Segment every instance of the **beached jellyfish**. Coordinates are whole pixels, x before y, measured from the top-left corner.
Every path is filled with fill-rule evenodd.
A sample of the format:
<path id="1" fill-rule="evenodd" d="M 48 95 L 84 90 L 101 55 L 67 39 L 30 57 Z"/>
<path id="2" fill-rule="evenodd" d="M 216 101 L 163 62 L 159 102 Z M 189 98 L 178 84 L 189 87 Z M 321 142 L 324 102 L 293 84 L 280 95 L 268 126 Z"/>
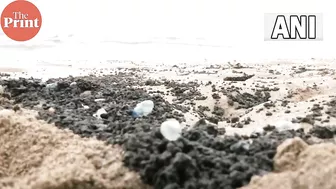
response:
<path id="1" fill-rule="evenodd" d="M 182 132 L 182 128 L 180 124 L 177 120 L 173 119 L 169 119 L 167 120 L 161 124 L 160 131 L 161 133 L 167 140 L 172 141 L 176 140 L 180 137 Z"/>

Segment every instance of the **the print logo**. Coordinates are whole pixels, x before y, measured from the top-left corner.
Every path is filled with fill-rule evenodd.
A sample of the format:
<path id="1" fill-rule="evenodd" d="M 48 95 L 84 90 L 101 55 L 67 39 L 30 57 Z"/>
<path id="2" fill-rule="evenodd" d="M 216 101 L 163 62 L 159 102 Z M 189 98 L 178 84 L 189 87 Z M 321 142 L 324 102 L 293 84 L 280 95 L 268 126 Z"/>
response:
<path id="1" fill-rule="evenodd" d="M 264 38 L 266 41 L 273 40 L 322 40 L 323 38 L 322 18 L 322 14 L 265 14 L 265 34 Z"/>
<path id="2" fill-rule="evenodd" d="M 38 8 L 32 3 L 28 1 L 24 0 L 16 0 L 5 7 L 1 15 L 1 27 L 3 31 L 7 36 L 13 40 L 18 41 L 26 41 L 31 39 L 37 35 L 40 30 L 42 23 L 42 17 L 40 12 Z"/>

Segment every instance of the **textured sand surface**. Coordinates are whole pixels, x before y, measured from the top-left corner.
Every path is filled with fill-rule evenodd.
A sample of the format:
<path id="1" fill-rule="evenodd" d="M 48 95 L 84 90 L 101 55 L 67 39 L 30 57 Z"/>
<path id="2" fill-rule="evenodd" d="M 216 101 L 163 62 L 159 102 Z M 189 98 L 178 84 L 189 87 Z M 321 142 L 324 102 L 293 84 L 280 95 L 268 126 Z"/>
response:
<path id="1" fill-rule="evenodd" d="M 26 72 L 18 72 L 14 74 L 4 69 L 0 69 L 0 72 L 9 73 L 13 77 L 34 77 L 46 79 L 53 77 L 81 76 L 93 74 L 94 75 L 100 75 L 122 73 L 136 70 L 136 73 L 144 76 L 144 78 L 161 80 L 166 79 L 184 83 L 194 81 L 204 84 L 196 89 L 203 95 L 208 98 L 204 100 L 194 100 L 194 107 L 203 106 L 209 107 L 209 110 L 203 113 L 211 117 L 212 112 L 216 106 L 220 107 L 224 109 L 224 117 L 230 119 L 235 117 L 239 117 L 239 123 L 247 119 L 251 119 L 249 124 L 243 124 L 243 128 L 237 128 L 235 123 L 228 121 L 220 121 L 217 125 L 221 128 L 226 128 L 226 135 L 241 134 L 248 135 L 254 132 L 260 132 L 265 125 L 272 125 L 278 127 L 286 126 L 294 128 L 303 128 L 307 130 L 311 128 L 312 124 L 305 122 L 291 123 L 293 119 L 311 114 L 311 110 L 314 104 L 320 104 L 325 110 L 329 108 L 323 104 L 333 99 L 336 94 L 336 67 L 335 60 L 322 60 L 312 59 L 303 61 L 294 60 L 272 61 L 253 64 L 246 64 L 233 61 L 230 63 L 225 62 L 216 65 L 209 62 L 203 64 L 193 65 L 182 63 L 177 65 L 153 64 L 147 64 L 143 62 L 119 63 L 115 62 L 111 63 L 109 61 L 101 62 L 95 67 L 89 67 L 87 62 L 71 65 L 71 61 L 67 64 L 55 66 L 53 63 L 38 64 L 41 66 L 31 68 Z M 267 88 L 271 96 L 267 103 L 271 102 L 275 106 L 265 107 L 265 102 L 250 108 L 245 108 L 237 109 L 238 104 L 235 102 L 233 106 L 228 105 L 229 97 L 221 92 L 221 87 L 226 89 L 235 87 L 241 93 L 248 93 L 253 94 L 257 90 L 263 90 Z M 320 116 L 315 120 L 315 124 L 322 126 L 327 126 L 336 121 L 335 117 L 327 115 L 323 109 Z M 183 124 L 191 126 L 199 120 L 200 116 L 196 114 L 193 109 L 188 112 L 184 113 L 186 120 Z M 241 76 L 242 74 L 255 75 L 246 81 L 223 81 L 224 78 L 229 77 Z M 150 91 L 157 91 L 166 92 L 171 90 L 162 85 L 146 87 Z M 173 102 L 176 96 L 167 94 L 163 97 L 169 102 Z M 187 100 L 180 105 L 186 106 L 190 106 L 190 101 Z M 215 99 L 211 96 L 216 93 L 220 98 Z M 282 105 L 283 101 L 288 101 L 287 106 Z M 215 85 L 216 92 L 212 91 L 212 85 Z M 236 67 L 237 63 L 243 66 L 240 68 Z M 210 81 L 211 85 L 204 85 Z"/>
<path id="2" fill-rule="evenodd" d="M 211 114 L 215 106 L 220 106 L 225 110 L 224 117 L 230 118 L 238 116 L 241 121 L 249 117 L 253 120 L 241 128 L 237 128 L 234 123 L 227 121 L 218 122 L 218 126 L 226 129 L 226 134 L 249 134 L 269 124 L 277 127 L 283 125 L 290 127 L 300 127 L 308 129 L 314 125 L 327 126 L 331 125 L 336 121 L 336 117 L 327 113 L 332 105 L 325 104 L 335 98 L 336 92 L 336 67 L 335 61 L 327 62 L 313 60 L 309 62 L 275 62 L 267 64 L 251 65 L 247 68 L 234 69 L 225 63 L 215 68 L 208 68 L 212 65 L 198 65 L 190 66 L 182 64 L 177 66 L 149 66 L 145 68 L 141 65 L 119 65 L 123 67 L 140 69 L 145 77 L 153 79 L 172 79 L 180 82 L 197 81 L 204 84 L 198 89 L 202 94 L 209 97 L 205 100 L 195 100 L 195 108 L 199 105 L 208 106 L 210 110 L 205 114 Z M 104 188 L 124 186 L 120 188 L 142 187 L 138 179 L 131 182 L 125 182 L 129 175 L 137 176 L 121 167 L 120 149 L 111 149 L 96 141 L 80 139 L 67 132 L 51 129 L 49 125 L 42 124 L 36 121 L 28 122 L 26 117 L 16 115 L 10 118 L 1 115 L 0 126 L 0 146 L 6 146 L 0 149 L 0 162 L 4 165 L 0 165 L 0 183 L 7 184 L 8 189 L 21 188 L 56 188 L 69 188 L 69 183 L 93 183 Z M 262 177 L 254 177 L 251 183 L 242 189 L 336 189 L 336 144 L 321 144 L 309 146 L 299 139 L 285 142 L 279 149 L 275 159 L 276 172 Z M 235 86 L 241 92 L 253 93 L 255 89 L 262 89 L 266 87 L 272 89 L 279 88 L 279 90 L 270 91 L 272 101 L 274 106 L 268 107 L 263 103 L 248 109 L 236 109 L 237 103 L 232 106 L 228 106 L 228 96 L 217 91 L 221 99 L 215 99 L 211 97 L 213 93 L 211 85 L 215 85 L 217 89 Z M 55 72 L 56 68 L 47 67 L 39 71 L 34 70 L 23 74 L 27 77 L 34 76 L 43 78 L 95 74 L 107 74 L 125 71 L 118 68 L 108 68 L 86 69 L 70 67 L 57 69 L 61 72 Z M 119 171 L 108 171 L 111 167 L 96 168 L 95 161 L 83 154 L 94 153 L 102 156 L 95 156 L 102 165 L 106 158 L 118 163 L 112 165 Z M 305 117 L 313 112 L 315 104 L 319 105 L 321 115 L 317 115 L 314 123 L 300 122 L 292 122 L 299 117 Z M 255 75 L 252 78 L 243 82 L 222 82 L 225 77 L 242 75 L 242 73 Z M 200 119 L 192 110 L 185 114 L 186 124 L 191 125 Z M 168 91 L 164 86 L 155 86 L 151 90 Z M 166 100 L 173 101 L 175 96 L 165 95 Z M 203 85 L 210 81 L 212 84 L 208 86 Z M 284 101 L 288 101 L 286 106 L 281 105 Z M 79 163 L 82 168 L 88 171 L 79 170 Z M 189 100 L 182 104 L 188 106 Z M 37 143 L 39 147 L 34 147 L 33 143 Z M 45 178 L 39 175 L 49 175 Z M 110 181 L 111 177 L 118 179 Z M 115 155 L 102 155 L 106 153 Z M 119 185 L 110 183 L 123 183 Z M 69 155 L 70 151 L 74 158 Z M 37 132 L 42 133 L 41 137 Z M 69 168 L 64 170 L 64 166 Z"/>
<path id="3" fill-rule="evenodd" d="M 68 131 L 58 129 L 54 126 L 46 124 L 41 121 L 37 121 L 32 113 L 22 112 L 15 112 L 11 110 L 1 110 L 0 115 L 0 188 L 3 189 L 58 189 L 79 188 L 102 189 L 130 189 L 147 188 L 140 181 L 137 175 L 123 167 L 122 160 L 122 152 L 120 148 L 116 147 L 106 146 L 103 142 L 92 139 L 83 139 L 75 135 Z"/>
<path id="4" fill-rule="evenodd" d="M 147 78 L 166 79 L 171 79 L 183 82 L 196 81 L 204 83 L 211 82 L 211 85 L 200 87 L 201 93 L 208 97 L 206 100 L 196 101 L 195 108 L 199 105 L 207 106 L 211 109 L 206 114 L 210 114 L 215 106 L 219 106 L 225 109 L 224 117 L 239 117 L 241 121 L 250 117 L 253 121 L 242 128 L 231 127 L 235 124 L 227 122 L 219 122 L 217 126 L 226 128 L 227 134 L 232 134 L 236 133 L 245 134 L 249 134 L 260 129 L 268 124 L 276 126 L 280 126 L 285 122 L 290 122 L 297 117 L 305 117 L 310 111 L 309 109 L 315 104 L 321 104 L 325 101 L 329 101 L 336 92 L 335 62 L 326 62 L 313 60 L 309 62 L 275 62 L 255 64 L 256 65 L 241 64 L 247 68 L 241 68 L 237 69 L 230 66 L 225 62 L 218 68 L 216 64 L 211 68 L 212 64 L 191 66 L 185 65 L 178 65 L 178 68 L 162 68 L 162 72 L 156 71 L 150 71 Z M 236 103 L 232 106 L 228 106 L 228 97 L 220 92 L 215 92 L 222 98 L 218 99 L 212 99 L 212 86 L 213 84 L 219 91 L 223 86 L 226 90 L 229 87 L 237 87 L 241 93 L 245 92 L 253 94 L 256 89 L 263 89 L 267 88 L 272 89 L 278 88 L 278 90 L 270 91 L 271 97 L 269 102 L 274 102 L 274 107 L 265 108 L 263 103 L 248 109 L 236 109 L 237 105 Z M 255 76 L 243 82 L 223 82 L 223 79 L 230 76 L 241 76 L 243 72 L 249 75 Z M 335 118 L 331 117 L 329 122 L 322 122 L 329 116 L 322 112 L 321 121 L 315 121 L 319 125 L 328 125 L 336 120 Z M 198 121 L 198 116 L 191 112 L 186 115 L 188 124 Z M 309 129 L 312 125 L 305 123 L 291 124 L 294 126 Z M 280 104 L 285 100 L 290 101 L 286 107 Z M 173 97 L 166 97 L 168 101 Z M 267 117 L 266 113 L 273 113 Z M 204 73 L 199 73 L 195 74 L 195 71 Z M 290 110 L 290 114 L 285 112 Z M 161 68 L 157 67 L 158 71 Z"/>
<path id="5" fill-rule="evenodd" d="M 251 183 L 247 186 L 241 189 L 308 189 L 332 189 L 336 188 L 336 145 L 331 143 L 318 144 L 309 146 L 300 139 L 298 138 L 294 138 L 286 141 L 278 147 L 276 156 L 275 157 L 275 166 L 276 172 L 260 177 L 253 177 Z"/>

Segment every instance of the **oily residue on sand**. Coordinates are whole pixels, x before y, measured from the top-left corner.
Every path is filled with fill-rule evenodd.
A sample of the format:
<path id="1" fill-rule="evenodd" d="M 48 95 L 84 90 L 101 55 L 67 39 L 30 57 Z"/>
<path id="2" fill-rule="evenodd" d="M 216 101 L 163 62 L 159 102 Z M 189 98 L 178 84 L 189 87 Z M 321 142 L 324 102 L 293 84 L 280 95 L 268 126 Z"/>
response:
<path id="1" fill-rule="evenodd" d="M 84 139 L 66 130 L 62 130 L 35 119 L 31 113 L 25 113 L 21 111 L 15 112 L 11 110 L 1 110 L 0 115 L 0 188 L 5 189 L 55 189 L 78 188 L 102 189 L 109 188 L 119 189 L 123 188 L 146 188 L 135 173 L 129 171 L 123 166 L 121 149 L 117 147 L 106 146 L 103 142 L 93 139 Z"/>
<path id="2" fill-rule="evenodd" d="M 5 87 L 4 94 L 17 105 L 38 110 L 40 118 L 50 123 L 54 123 L 57 127 L 71 130 L 82 137 L 90 137 L 105 141 L 111 144 L 121 144 L 126 152 L 123 161 L 125 166 L 138 172 L 144 182 L 158 189 L 173 189 L 186 188 L 190 189 L 215 188 L 236 189 L 248 184 L 254 175 L 264 175 L 274 170 L 273 161 L 278 145 L 288 138 L 299 137 L 308 142 L 314 134 L 306 135 L 303 129 L 283 131 L 277 131 L 275 126 L 270 126 L 263 132 L 256 132 L 250 136 L 220 136 L 216 123 L 204 122 L 196 127 L 184 130 L 181 138 L 172 142 L 166 140 L 159 131 L 160 124 L 168 118 L 174 118 L 183 123 L 184 113 L 177 113 L 174 109 L 181 104 L 167 102 L 162 93 L 152 94 L 140 87 L 152 83 L 141 81 L 141 77 L 134 77 L 135 73 L 100 77 L 71 77 L 60 79 L 54 79 L 44 82 L 33 79 L 5 80 L 0 82 Z M 144 100 L 152 100 L 155 104 L 154 110 L 150 115 L 140 118 L 134 118 L 129 114 L 135 105 Z M 193 100 L 192 95 L 202 98 L 196 89 L 186 90 L 195 83 L 185 84 L 182 91 L 174 84 L 166 81 L 165 85 L 172 85 L 173 90 L 179 102 L 186 98 Z M 274 103 L 265 103 L 269 96 L 266 92 L 262 101 L 250 95 L 242 95 L 240 99 L 250 99 L 248 105 L 255 105 L 263 103 L 265 108 L 275 107 Z M 318 136 L 330 137 L 333 133 L 320 129 Z M 222 107 L 217 107 L 217 116 L 226 117 Z M 91 116 L 102 108 L 107 112 L 97 117 Z M 239 122 L 239 117 L 229 120 L 233 123 Z M 263 120 L 257 128 L 267 125 Z M 265 117 L 255 117 L 264 120 Z M 5 106 L 9 109 L 16 107 Z"/>
<path id="3" fill-rule="evenodd" d="M 139 173 L 143 182 L 152 186 L 157 189 L 193 188 L 198 189 L 204 188 L 211 189 L 217 187 L 231 189 L 238 188 L 249 183 L 250 178 L 254 175 L 264 174 L 272 171 L 273 159 L 277 147 L 283 140 L 297 136 L 305 138 L 303 131 L 291 131 L 279 133 L 275 132 L 259 137 L 245 138 L 240 136 L 218 137 L 219 132 L 214 128 L 210 130 L 207 122 L 196 128 L 183 132 L 183 137 L 176 141 L 172 142 L 167 141 L 158 130 L 162 122 L 171 117 L 182 120 L 184 115 L 174 114 L 172 105 L 159 95 L 150 95 L 144 90 L 126 86 L 138 86 L 142 83 L 127 75 L 119 75 L 117 76 L 93 77 L 72 77 L 56 80 L 52 83 L 54 87 L 34 79 L 6 80 L 2 81 L 11 99 L 16 103 L 20 103 L 25 107 L 32 107 L 38 110 L 39 118 L 49 122 L 53 122 L 60 128 L 66 128 L 83 137 L 93 137 L 111 144 L 122 144 L 125 154 L 123 161 L 125 166 Z M 155 106 L 153 112 L 148 116 L 134 119 L 129 113 L 135 105 L 146 99 L 154 100 Z M 104 108 L 108 113 L 97 119 L 92 116 L 99 108 Z M 89 108 L 85 108 L 81 105 L 86 104 Z M 95 99 L 105 99 L 99 102 Z M 43 102 L 39 109 L 40 102 Z"/>

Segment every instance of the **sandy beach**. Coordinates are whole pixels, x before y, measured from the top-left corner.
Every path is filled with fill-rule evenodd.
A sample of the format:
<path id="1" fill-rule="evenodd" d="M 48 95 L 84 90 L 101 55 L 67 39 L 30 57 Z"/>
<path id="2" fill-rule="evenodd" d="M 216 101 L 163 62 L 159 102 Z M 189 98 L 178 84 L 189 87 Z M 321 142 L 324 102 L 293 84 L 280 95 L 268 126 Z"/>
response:
<path id="1" fill-rule="evenodd" d="M 266 0 L 225 1 L 219 0 L 141 0 L 112 0 L 78 1 L 35 0 L 23 1 L 1 0 L 0 5 L 1 14 L 0 45 L 0 189 L 336 189 L 336 57 L 333 49 L 336 42 L 335 11 L 332 1 L 302 0 L 277 2 Z M 285 21 L 281 20 L 284 14 L 289 17 Z"/>
<path id="2" fill-rule="evenodd" d="M 205 116 L 209 117 L 213 116 L 214 108 L 219 107 L 223 109 L 223 114 L 218 122 L 218 126 L 226 129 L 228 134 L 232 134 L 236 133 L 249 135 L 253 132 L 260 132 L 262 127 L 272 125 L 277 127 L 302 128 L 307 129 L 311 128 L 312 124 L 305 122 L 301 122 L 297 119 L 303 118 L 310 114 L 314 104 L 321 104 L 322 109 L 324 103 L 329 101 L 334 98 L 336 85 L 335 72 L 336 67 L 333 60 L 326 61 L 310 59 L 296 62 L 286 61 L 277 61 L 255 64 L 248 64 L 235 61 L 218 64 L 205 63 L 197 65 L 188 66 L 188 64 L 171 65 L 167 64 L 155 65 L 145 64 L 144 62 L 114 63 L 107 61 L 96 68 L 70 65 L 40 63 L 38 68 L 25 69 L 13 68 L 2 68 L 0 72 L 10 74 L 13 78 L 23 77 L 30 78 L 28 77 L 41 78 L 44 80 L 60 77 L 94 75 L 99 76 L 122 73 L 134 73 L 143 80 L 148 80 L 153 82 L 167 80 L 182 83 L 194 82 L 193 90 L 199 91 L 198 97 L 206 97 L 206 99 L 198 100 L 193 97 L 178 100 L 176 94 L 169 92 L 173 88 L 167 88 L 164 84 L 152 86 L 142 86 L 140 87 L 153 93 L 158 92 L 164 93 L 164 99 L 171 103 L 179 101 L 181 105 L 192 108 L 189 112 L 184 112 L 186 121 L 183 124 L 190 127 L 202 117 L 198 114 L 199 106 L 203 106 L 208 107 L 207 111 L 202 112 L 203 117 Z M 253 95 L 258 91 L 269 93 L 270 97 L 260 101 L 256 99 L 252 99 L 252 104 L 246 105 L 251 102 L 244 103 L 244 98 L 241 103 L 239 100 L 244 92 Z M 313 121 L 315 125 L 326 126 L 335 121 L 335 118 L 327 115 L 322 112 L 318 119 Z M 188 86 L 185 86 L 182 93 L 187 95 L 191 94 Z M 244 124 L 245 120 L 250 120 L 248 124 Z M 244 125 L 239 129 L 237 125 Z M 231 119 L 238 120 L 232 123 Z M 252 76 L 249 78 L 243 78 L 246 76 Z M 238 99 L 232 99 L 234 96 Z M 233 103 L 232 100 L 238 100 Z M 242 78 L 240 82 L 238 78 Z"/>
<path id="3" fill-rule="evenodd" d="M 307 181 L 322 170 L 319 165 L 305 159 L 313 158 L 315 162 L 322 158 L 328 158 L 328 164 L 335 165 L 331 158 L 335 144 L 335 90 L 336 82 L 334 61 L 326 61 L 310 59 L 302 62 L 278 61 L 255 64 L 234 61 L 217 64 L 208 63 L 191 65 L 186 63 L 153 65 L 142 62 L 112 63 L 107 61 L 96 68 L 67 64 L 56 64 L 39 63 L 39 68 L 17 68 L 5 67 L 1 68 L 1 93 L 3 97 L 0 123 L 4 125 L 0 131 L 0 136 L 6 140 L 0 141 L 0 145 L 24 145 L 22 141 L 37 143 L 26 150 L 27 154 L 16 156 L 16 163 L 8 164 L 8 157 L 15 157 L 6 150 L 1 152 L 0 184 L 7 189 L 21 188 L 29 183 L 29 188 L 58 188 L 62 187 L 115 188 L 214 188 L 216 183 L 222 187 L 226 185 L 230 188 L 263 188 L 270 179 L 276 183 L 284 182 L 283 188 L 294 189 L 304 186 L 317 189 L 316 183 Z M 164 139 L 157 129 L 162 122 L 170 118 L 176 118 L 183 128 L 183 136 L 175 142 L 170 142 Z M 155 107 L 149 117 L 134 119 L 128 113 L 136 104 L 147 99 L 153 99 Z M 304 172 L 309 169 L 316 173 L 297 178 L 306 184 L 293 185 L 290 177 L 287 173 L 288 169 L 295 161 L 308 162 L 299 166 L 295 171 Z M 32 162 L 38 169 L 27 167 L 23 169 L 19 163 L 36 148 L 42 149 L 36 156 L 37 160 Z M 110 160 L 103 156 L 93 160 L 90 156 L 76 153 L 83 148 L 96 148 L 84 153 L 103 154 L 110 150 L 119 155 Z M 56 167 L 57 161 L 71 168 L 66 177 L 48 172 L 49 168 L 63 173 L 62 167 Z M 44 142 L 28 141 L 32 133 L 36 133 L 36 137 L 50 136 L 49 132 L 54 132 L 55 138 L 49 138 Z M 71 156 L 85 162 L 87 174 L 76 173 L 85 169 L 67 158 Z M 331 169 L 324 176 L 316 179 L 322 182 L 327 178 L 332 179 L 334 174 Z M 97 118 L 93 116 L 99 108 L 104 108 L 107 113 Z M 53 149 L 54 141 L 64 140 L 57 143 L 57 153 L 46 155 Z M 43 180 L 36 178 L 42 173 L 51 175 Z M 107 161 L 115 161 L 111 166 L 100 167 Z M 12 130 L 10 125 L 18 125 L 19 132 Z M 316 149 L 320 150 L 321 157 L 311 152 Z M 333 188 L 335 183 L 330 183 L 323 188 Z M 76 135 L 92 139 L 92 143 L 85 140 Z M 229 168 L 224 167 L 226 160 L 231 162 Z M 157 161 L 166 161 L 166 165 L 158 165 Z M 181 168 L 189 171 L 183 173 L 178 171 Z M 50 178 L 56 178 L 57 182 L 51 183 Z M 106 174 L 110 174 L 111 180 L 106 180 Z M 284 173 L 267 173 L 279 170 Z M 202 178 L 198 183 L 192 179 Z M 180 162 L 184 162 L 184 168 L 180 167 Z M 93 179 L 91 185 L 84 184 Z M 115 171 L 124 173 L 116 176 Z M 17 135 L 12 143 L 12 135 Z M 97 141 L 105 141 L 109 146 Z M 211 153 L 204 151 L 199 149 L 208 149 Z M 20 178 L 25 178 L 19 182 L 15 181 Z M 50 89 L 46 86 L 57 86 Z M 59 155 L 66 151 L 67 155 Z M 208 160 L 213 163 L 206 164 Z M 165 150 L 161 150 L 163 144 Z"/>

